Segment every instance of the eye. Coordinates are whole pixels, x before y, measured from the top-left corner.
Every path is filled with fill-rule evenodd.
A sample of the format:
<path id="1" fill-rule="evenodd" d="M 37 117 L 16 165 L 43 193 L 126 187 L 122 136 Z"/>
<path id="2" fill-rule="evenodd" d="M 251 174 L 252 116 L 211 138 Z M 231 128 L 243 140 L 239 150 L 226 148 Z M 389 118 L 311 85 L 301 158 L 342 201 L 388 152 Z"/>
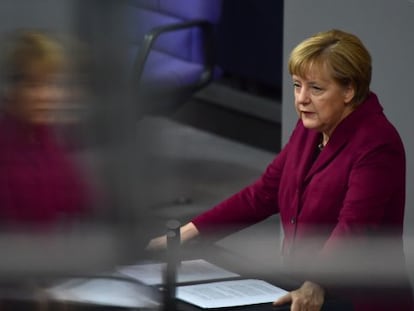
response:
<path id="1" fill-rule="evenodd" d="M 37 89 L 41 87 L 42 87 L 42 83 L 35 81 L 28 81 L 24 83 L 24 87 L 28 89 Z"/>
<path id="2" fill-rule="evenodd" d="M 296 88 L 300 88 L 300 83 L 298 82 L 293 82 L 293 86 L 296 90 Z"/>
<path id="3" fill-rule="evenodd" d="M 312 93 L 314 94 L 318 94 L 322 92 L 323 92 L 324 89 L 323 88 L 316 85 L 312 85 L 314 86 L 311 86 Z"/>

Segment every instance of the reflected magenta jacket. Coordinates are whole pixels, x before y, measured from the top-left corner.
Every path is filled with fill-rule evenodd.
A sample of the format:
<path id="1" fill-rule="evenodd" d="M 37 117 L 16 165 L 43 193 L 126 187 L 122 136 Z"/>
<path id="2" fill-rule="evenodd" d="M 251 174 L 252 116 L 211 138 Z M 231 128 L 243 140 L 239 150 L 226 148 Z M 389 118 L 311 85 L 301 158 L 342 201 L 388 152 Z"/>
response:
<path id="1" fill-rule="evenodd" d="M 80 172 L 69 159 L 65 151 L 58 143 L 51 128 L 46 125 L 36 125 L 28 124 L 2 111 L 0 118 L 0 227 L 9 226 L 51 226 L 66 218 L 75 218 L 82 214 L 86 211 L 89 200 L 89 194 L 85 182 Z"/>
<path id="2" fill-rule="evenodd" d="M 299 120 L 287 144 L 257 181 L 206 212 L 191 220 L 202 235 L 224 228 L 240 229 L 260 221 L 274 214 L 279 213 L 284 232 L 283 255 L 293 261 L 300 258 L 310 261 L 317 256 L 327 256 L 336 250 L 340 250 L 344 241 L 350 238 L 392 231 L 396 244 L 393 251 L 397 252 L 396 257 L 403 257 L 402 238 L 405 198 L 405 174 L 406 168 L 404 147 L 397 131 L 386 118 L 375 94 L 371 93 L 365 101 L 339 124 L 330 138 L 328 143 L 318 155 L 317 149 L 322 137 L 320 133 L 305 128 Z M 317 236 L 318 240 L 310 242 L 309 237 Z M 363 310 L 372 310 L 366 305 Z"/>

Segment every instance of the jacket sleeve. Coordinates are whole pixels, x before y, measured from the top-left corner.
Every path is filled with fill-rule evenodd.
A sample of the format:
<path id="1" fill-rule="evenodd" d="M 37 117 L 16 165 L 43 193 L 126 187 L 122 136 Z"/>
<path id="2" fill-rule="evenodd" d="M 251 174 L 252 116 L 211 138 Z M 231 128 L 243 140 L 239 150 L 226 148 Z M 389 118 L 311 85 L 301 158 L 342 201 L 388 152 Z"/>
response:
<path id="1" fill-rule="evenodd" d="M 279 186 L 281 175 L 286 157 L 288 144 L 270 164 L 260 178 L 254 183 L 238 192 L 211 209 L 194 218 L 192 221 L 202 235 L 209 233 L 218 236 L 224 236 L 258 222 L 270 216 L 279 212 L 277 200 Z"/>

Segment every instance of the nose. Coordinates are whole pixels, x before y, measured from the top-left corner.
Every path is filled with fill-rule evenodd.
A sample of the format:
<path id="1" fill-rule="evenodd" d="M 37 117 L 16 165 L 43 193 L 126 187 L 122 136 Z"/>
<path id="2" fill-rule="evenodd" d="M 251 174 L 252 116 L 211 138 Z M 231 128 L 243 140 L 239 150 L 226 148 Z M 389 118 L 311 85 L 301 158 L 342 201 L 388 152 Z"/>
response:
<path id="1" fill-rule="evenodd" d="M 296 100 L 298 104 L 300 104 L 305 105 L 310 103 L 310 100 L 309 91 L 305 86 L 304 88 L 303 86 L 297 89 L 296 90 Z"/>
<path id="2" fill-rule="evenodd" d="M 57 86 L 50 84 L 45 84 L 38 88 L 35 94 L 36 94 L 36 99 L 39 104 L 43 106 L 47 106 L 52 105 L 52 106 L 57 103 L 61 100 L 61 91 Z"/>

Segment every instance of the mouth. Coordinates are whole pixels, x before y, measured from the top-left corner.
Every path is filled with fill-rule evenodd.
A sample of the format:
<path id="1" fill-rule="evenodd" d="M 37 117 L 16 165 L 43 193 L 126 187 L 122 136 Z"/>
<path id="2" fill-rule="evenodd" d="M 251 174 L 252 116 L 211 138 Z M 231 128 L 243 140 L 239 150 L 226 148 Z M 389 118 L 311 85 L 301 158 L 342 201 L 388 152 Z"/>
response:
<path id="1" fill-rule="evenodd" d="M 301 114 L 306 117 L 307 117 L 315 115 L 315 112 L 307 111 L 301 111 Z"/>

